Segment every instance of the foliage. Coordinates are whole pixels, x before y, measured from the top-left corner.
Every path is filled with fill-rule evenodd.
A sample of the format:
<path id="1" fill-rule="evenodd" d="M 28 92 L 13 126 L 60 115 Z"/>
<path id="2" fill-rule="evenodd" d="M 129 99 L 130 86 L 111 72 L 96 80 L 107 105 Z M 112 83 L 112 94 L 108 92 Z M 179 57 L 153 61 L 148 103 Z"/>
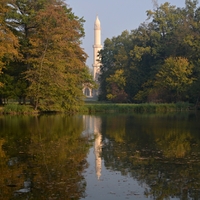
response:
<path id="1" fill-rule="evenodd" d="M 4 106 L 3 109 L 3 113 L 6 114 L 21 114 L 34 113 L 34 111 L 31 107 L 27 105 L 12 104 L 8 104 Z"/>
<path id="2" fill-rule="evenodd" d="M 10 98 L 12 98 L 14 95 L 13 77 L 8 74 L 5 73 L 4 75 L 0 77 L 0 79 L 4 84 L 5 85 L 1 88 L 0 93 L 1 98 L 0 100 L 1 100 L 0 104 L 7 103 L 7 99 Z"/>
<path id="3" fill-rule="evenodd" d="M 113 99 L 117 89 L 116 79 L 111 81 L 110 76 L 112 76 L 120 70 L 123 70 L 123 76 L 126 80 L 126 84 L 123 88 L 124 92 L 123 96 L 130 102 L 168 102 L 189 101 L 195 104 L 199 99 L 199 82 L 200 78 L 199 61 L 200 43 L 199 30 L 200 8 L 197 7 L 199 1 L 193 0 L 186 0 L 184 8 L 177 8 L 167 2 L 158 6 L 153 10 L 147 10 L 147 22 L 142 24 L 136 29 L 129 32 L 125 31 L 120 35 L 111 39 L 106 39 L 104 43 L 104 47 L 100 52 L 101 69 L 100 86 L 101 89 L 100 100 Z"/>
<path id="4" fill-rule="evenodd" d="M 114 75 L 110 75 L 106 80 L 107 84 L 107 99 L 112 101 L 113 102 L 126 102 L 127 100 L 127 95 L 124 90 L 125 84 L 126 86 L 126 81 L 124 75 L 124 71 L 120 69 L 121 70 L 116 70 Z"/>
<path id="5" fill-rule="evenodd" d="M 172 96 L 174 95 L 176 97 L 175 101 L 179 101 L 182 100 L 184 94 L 193 82 L 194 78 L 191 78 L 192 72 L 192 65 L 189 64 L 187 59 L 179 57 L 175 58 L 170 57 L 168 58 L 167 58 L 157 74 L 156 75 L 156 80 L 154 84 L 156 88 L 157 87 L 168 92 L 169 95 Z M 173 96 L 171 99 L 173 100 Z M 165 98 L 168 99 L 170 98 Z"/>
<path id="6" fill-rule="evenodd" d="M 38 107 L 43 110 L 53 109 L 57 110 L 60 107 L 67 110 L 74 110 L 83 97 L 82 92 L 82 85 L 85 80 L 82 76 L 84 72 L 84 63 L 86 58 L 85 54 L 79 46 L 80 42 L 79 43 L 80 31 L 76 31 L 80 29 L 80 24 L 76 21 L 72 19 L 72 20 L 67 16 L 65 11 L 62 6 L 63 5 L 48 5 L 45 9 L 40 11 L 34 20 L 37 25 L 35 32 L 37 34 L 31 34 L 30 41 L 31 46 L 29 50 L 30 57 L 27 61 L 33 65 L 26 73 L 26 79 L 29 81 L 30 85 L 28 89 L 28 94 L 32 99 L 36 110 Z"/>
<path id="7" fill-rule="evenodd" d="M 5 21 L 5 17 L 7 13 L 10 9 L 7 4 L 8 3 L 7 0 L 1 0 L 0 5 L 0 76 L 2 76 L 2 70 L 6 65 L 8 63 L 15 58 L 17 58 L 19 53 L 18 50 L 19 45 L 18 40 L 18 39 L 14 33 L 11 30 L 9 26 L 7 26 L 7 22 Z M 2 87 L 3 83 L 4 82 L 0 82 L 0 87 Z"/>
<path id="8" fill-rule="evenodd" d="M 77 110 L 79 105 L 83 102 L 82 88 L 84 83 L 92 84 L 93 83 L 88 71 L 86 69 L 85 63 L 87 56 L 80 46 L 81 44 L 81 39 L 84 35 L 84 31 L 83 27 L 84 19 L 76 16 L 68 6 L 61 0 L 37 0 L 39 1 L 18 0 L 14 1 L 10 0 L 5 0 L 0 5 L 5 7 L 0 14 L 2 22 L 9 31 L 6 36 L 11 38 L 10 33 L 16 38 L 16 45 L 12 41 L 14 50 L 8 49 L 10 53 L 9 55 L 14 55 L 15 45 L 17 48 L 18 40 L 20 46 L 15 53 L 21 56 L 19 60 L 14 60 L 10 57 L 6 57 L 6 52 L 3 52 L 0 57 L 0 61 L 10 61 L 5 63 L 5 69 L 1 79 L 3 84 L 7 77 L 11 77 L 12 81 L 8 87 L 4 87 L 4 93 L 0 97 L 2 103 L 4 98 L 10 98 L 11 94 L 10 87 L 14 88 L 12 92 L 13 97 L 18 99 L 20 104 L 25 104 L 28 97 L 35 110 L 64 110 L 69 112 Z M 10 44 L 5 43 L 2 46 Z"/>

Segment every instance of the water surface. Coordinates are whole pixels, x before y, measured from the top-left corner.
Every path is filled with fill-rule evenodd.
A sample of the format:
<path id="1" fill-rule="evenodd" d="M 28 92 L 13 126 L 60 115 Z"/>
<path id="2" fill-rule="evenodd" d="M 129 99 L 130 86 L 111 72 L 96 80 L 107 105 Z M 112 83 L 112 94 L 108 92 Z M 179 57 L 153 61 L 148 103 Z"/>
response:
<path id="1" fill-rule="evenodd" d="M 0 199 L 89 199 L 112 199 L 200 199 L 200 117 L 199 113 L 172 113 L 170 114 L 132 115 L 113 114 L 105 115 L 79 115 L 73 116 L 59 115 L 27 116 L 0 116 Z"/>

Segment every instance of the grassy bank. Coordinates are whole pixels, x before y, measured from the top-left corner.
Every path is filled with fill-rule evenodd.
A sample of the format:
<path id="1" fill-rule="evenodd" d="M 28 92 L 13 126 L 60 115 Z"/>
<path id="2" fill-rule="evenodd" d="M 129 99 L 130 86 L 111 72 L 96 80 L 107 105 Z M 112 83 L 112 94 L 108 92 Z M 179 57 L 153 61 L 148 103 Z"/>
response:
<path id="1" fill-rule="evenodd" d="M 34 114 L 38 112 L 36 111 L 29 105 L 21 105 L 13 103 L 12 104 L 8 104 L 2 107 L 0 107 L 0 113 L 5 114 Z"/>
<path id="2" fill-rule="evenodd" d="M 105 103 L 101 103 L 96 102 L 92 103 L 86 103 L 80 110 L 81 113 L 110 113 L 114 112 L 125 113 L 147 113 L 166 112 L 183 111 L 187 111 L 191 109 L 192 107 L 192 105 L 188 103 L 182 103 L 160 104 L 149 103 L 141 104 L 119 104 Z"/>
<path id="3" fill-rule="evenodd" d="M 117 104 L 109 103 L 91 102 L 87 102 L 82 106 L 80 107 L 79 112 L 80 113 L 88 114 L 95 113 L 154 113 L 165 112 L 186 111 L 190 110 L 195 107 L 194 106 L 188 103 L 183 103 L 161 104 L 148 103 L 142 104 Z M 12 103 L 14 104 L 8 104 L 2 107 L 0 107 L 0 113 L 3 114 L 35 114 L 40 112 L 34 110 L 30 105 L 22 105 L 16 104 Z"/>

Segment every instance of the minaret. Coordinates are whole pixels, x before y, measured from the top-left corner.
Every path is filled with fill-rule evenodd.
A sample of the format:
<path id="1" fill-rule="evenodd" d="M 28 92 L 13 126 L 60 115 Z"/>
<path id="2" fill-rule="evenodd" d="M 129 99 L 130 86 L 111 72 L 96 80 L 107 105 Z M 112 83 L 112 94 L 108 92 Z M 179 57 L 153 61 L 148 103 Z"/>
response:
<path id="1" fill-rule="evenodd" d="M 98 81 L 98 75 L 100 71 L 100 67 L 99 69 L 100 63 L 96 60 L 98 60 L 98 52 L 102 49 L 101 40 L 101 29 L 100 22 L 98 18 L 98 16 L 97 16 L 95 21 L 94 28 L 94 37 L 93 54 L 93 77 L 94 81 Z"/>

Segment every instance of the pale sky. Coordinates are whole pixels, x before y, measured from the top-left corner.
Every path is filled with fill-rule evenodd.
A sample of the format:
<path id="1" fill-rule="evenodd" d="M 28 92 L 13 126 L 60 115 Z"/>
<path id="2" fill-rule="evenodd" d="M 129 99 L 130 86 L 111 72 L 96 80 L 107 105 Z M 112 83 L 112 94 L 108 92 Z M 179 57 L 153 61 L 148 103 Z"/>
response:
<path id="1" fill-rule="evenodd" d="M 110 38 L 115 37 L 121 34 L 125 30 L 129 31 L 138 28 L 140 24 L 144 22 L 147 18 L 146 13 L 147 10 L 153 10 L 153 0 L 65 0 L 66 3 L 72 8 L 72 12 L 79 17 L 83 17 L 86 21 L 84 25 L 85 33 L 85 37 L 82 42 L 82 47 L 89 56 L 86 63 L 92 69 L 93 55 L 93 50 L 92 46 L 94 42 L 94 24 L 97 14 L 101 23 L 101 30 L 102 46 L 106 38 Z M 177 7 L 185 7 L 185 0 L 157 0 L 159 6 L 160 5 L 168 1 L 171 5 L 175 5 Z"/>

